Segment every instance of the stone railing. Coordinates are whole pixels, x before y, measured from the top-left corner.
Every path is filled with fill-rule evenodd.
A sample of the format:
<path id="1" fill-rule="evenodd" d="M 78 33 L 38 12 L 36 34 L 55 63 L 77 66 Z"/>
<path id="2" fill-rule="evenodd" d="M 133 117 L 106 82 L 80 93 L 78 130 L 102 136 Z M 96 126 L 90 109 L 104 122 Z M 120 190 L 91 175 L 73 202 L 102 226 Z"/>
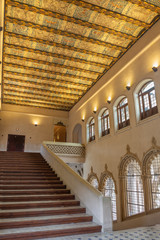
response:
<path id="1" fill-rule="evenodd" d="M 73 143 L 57 142 L 44 142 L 44 143 L 47 147 L 50 150 L 61 158 L 64 162 L 69 163 L 83 163 L 85 160 L 85 147 L 82 145 L 77 143 Z"/>
<path id="2" fill-rule="evenodd" d="M 66 185 L 70 188 L 72 193 L 76 194 L 76 198 L 80 200 L 82 205 L 86 206 L 86 212 L 93 215 L 93 220 L 97 223 L 102 225 L 102 230 L 105 231 L 112 230 L 112 220 L 111 203 L 111 199 L 102 195 L 102 193 L 100 192 L 80 176 L 63 161 L 61 160 L 59 156 L 52 151 L 48 146 L 48 143 L 43 142 L 43 144 L 41 148 L 41 153 L 44 158 L 51 167 L 58 175 Z"/>

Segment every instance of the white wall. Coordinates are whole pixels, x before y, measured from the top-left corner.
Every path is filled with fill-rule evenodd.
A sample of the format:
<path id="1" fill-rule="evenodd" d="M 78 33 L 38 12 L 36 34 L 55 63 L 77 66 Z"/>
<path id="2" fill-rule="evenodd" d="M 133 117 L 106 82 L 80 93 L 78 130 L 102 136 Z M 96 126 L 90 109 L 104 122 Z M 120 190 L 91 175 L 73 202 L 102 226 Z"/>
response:
<path id="1" fill-rule="evenodd" d="M 43 141 L 53 141 L 53 137 L 54 125 L 55 124 L 60 121 L 64 123 L 64 125 L 68 126 L 68 112 L 49 110 L 34 108 L 14 106 L 3 104 L 2 109 L 0 113 L 0 151 L 6 151 L 7 147 L 8 134 L 25 135 L 25 147 L 24 151 L 28 152 L 40 152 L 40 148 Z M 34 126 L 34 122 L 38 123 L 37 127 Z"/>
<path id="2" fill-rule="evenodd" d="M 116 181 L 118 192 L 117 196 L 118 204 L 118 220 L 114 227 L 116 229 L 134 227 L 141 225 L 160 223 L 160 213 L 141 217 L 141 218 L 121 222 L 120 190 L 119 185 L 118 169 L 121 158 L 126 152 L 126 145 L 129 144 L 133 153 L 137 153 L 138 157 L 142 162 L 143 153 L 147 151 L 151 146 L 151 140 L 154 135 L 160 147 L 160 69 L 156 72 L 152 72 L 152 66 L 156 61 L 160 66 L 160 36 L 159 32 L 160 26 L 160 21 L 159 21 L 117 62 L 74 107 L 69 114 L 69 133 L 68 140 L 72 141 L 72 133 L 76 124 L 80 123 L 82 126 L 82 143 L 86 145 L 86 161 L 84 165 L 84 175 L 86 179 L 92 165 L 95 173 L 100 177 L 100 175 L 104 170 L 105 163 L 107 163 L 109 172 L 112 172 Z M 142 121 L 137 122 L 135 112 L 135 108 L 133 94 L 134 90 L 139 83 L 145 79 L 151 79 L 155 82 L 156 94 L 158 106 L 158 111 L 159 113 Z M 130 126 L 121 130 L 115 131 L 114 122 L 113 105 L 117 98 L 122 95 L 124 95 L 128 98 L 130 117 Z M 111 131 L 110 135 L 99 138 L 98 133 L 98 113 L 103 107 L 107 107 L 110 113 Z M 90 143 L 87 143 L 86 138 L 86 125 L 87 121 L 91 116 L 95 117 L 95 124 L 96 140 Z M 127 92 L 126 87 L 127 83 L 131 83 L 131 90 Z M 106 103 L 109 96 L 111 96 L 111 104 Z M 97 112 L 95 115 L 93 112 L 94 107 L 97 107 Z M 85 117 L 84 123 L 80 120 Z"/>

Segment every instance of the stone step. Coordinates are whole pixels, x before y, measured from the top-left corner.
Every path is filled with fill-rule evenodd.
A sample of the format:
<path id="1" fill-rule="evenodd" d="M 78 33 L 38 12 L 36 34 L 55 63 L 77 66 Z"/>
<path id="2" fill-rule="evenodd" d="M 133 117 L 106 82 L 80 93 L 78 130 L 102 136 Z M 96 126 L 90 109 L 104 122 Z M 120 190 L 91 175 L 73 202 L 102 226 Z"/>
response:
<path id="1" fill-rule="evenodd" d="M 66 189 L 55 189 L 47 190 L 49 189 L 45 190 L 46 189 L 40 190 L 36 190 L 32 189 L 34 190 L 27 190 L 25 191 L 21 190 L 17 191 L 16 189 L 15 191 L 11 190 L 13 191 L 3 190 L 4 191 L 0 190 L 0 195 L 4 195 L 2 196 L 9 195 L 32 195 L 41 194 L 45 195 L 46 194 L 57 194 L 66 193 L 70 193 L 70 190 Z"/>
<path id="2" fill-rule="evenodd" d="M 8 203 L 0 204 L 0 208 L 1 210 L 16 209 L 24 209 L 39 208 L 43 208 L 56 207 L 75 206 L 79 206 L 80 204 L 80 202 L 76 200 L 71 200 L 65 201 L 67 200 L 63 201 L 65 200 L 61 201 L 63 200 L 59 201 L 55 201 L 49 202 L 43 203 L 45 202 L 31 203 L 17 203 L 19 204 L 15 203 L 14 204 Z"/>
<path id="3" fill-rule="evenodd" d="M 59 216 L 61 215 L 49 216 L 41 216 L 41 218 L 37 217 L 20 218 L 6 219 L 1 219 L 0 222 L 0 229 L 21 228 L 22 226 L 23 228 L 35 226 L 44 226 L 51 225 L 75 223 L 82 222 L 87 222 L 92 221 L 92 216 L 89 216 L 85 214 L 68 214 L 70 215 Z"/>
<path id="4" fill-rule="evenodd" d="M 13 239 L 20 240 L 30 240 L 44 238 L 53 237 L 57 237 L 71 235 L 75 234 L 73 235 L 88 233 L 93 233 L 99 231 L 101 231 L 101 226 L 98 225 L 93 223 L 88 223 L 84 222 L 86 223 L 76 223 L 65 225 L 55 225 L 47 226 L 22 228 L 12 229 L 8 232 L 8 229 L 6 230 L 1 231 L 0 235 L 0 239 L 3 240 L 9 240 Z"/>
<path id="5" fill-rule="evenodd" d="M 47 185 L 49 184 L 41 185 L 18 185 L 20 186 L 16 185 L 9 186 L 7 185 L 1 185 L 0 183 L 0 190 L 19 190 L 28 189 L 26 190 L 31 189 L 31 190 L 34 189 L 38 189 L 36 190 L 41 189 L 66 189 L 66 185 L 60 184 L 53 184 Z"/>
<path id="6" fill-rule="evenodd" d="M 75 199 L 75 196 L 72 194 L 68 194 L 62 193 L 64 194 L 60 193 L 62 194 L 46 195 L 48 194 L 44 195 L 34 195 L 26 196 L 28 195 L 14 196 L 15 195 L 10 196 L 6 196 L 4 197 L 0 196 L 0 201 L 3 202 L 22 202 L 29 201 L 27 202 L 33 201 L 31 202 L 36 201 L 41 201 L 50 200 L 48 201 L 54 200 L 52 201 L 57 200 L 68 200 Z"/>
<path id="7" fill-rule="evenodd" d="M 35 180 L 29 181 L 31 180 L 25 181 L 19 181 L 17 180 L 13 182 L 13 181 L 0 180 L 0 185 L 10 185 L 8 186 L 13 185 L 40 185 L 42 186 L 48 184 L 63 184 L 63 181 L 57 180 Z"/>
<path id="8" fill-rule="evenodd" d="M 1 210 L 0 213 L 0 218 L 15 218 L 24 217 L 41 216 L 59 215 L 70 214 L 85 213 L 86 211 L 86 209 L 82 207 L 77 206 L 75 207 L 61 207 L 50 208 L 32 209 L 26 210 L 28 209 L 22 210 L 11 210 L 13 211 L 7 210 Z"/>

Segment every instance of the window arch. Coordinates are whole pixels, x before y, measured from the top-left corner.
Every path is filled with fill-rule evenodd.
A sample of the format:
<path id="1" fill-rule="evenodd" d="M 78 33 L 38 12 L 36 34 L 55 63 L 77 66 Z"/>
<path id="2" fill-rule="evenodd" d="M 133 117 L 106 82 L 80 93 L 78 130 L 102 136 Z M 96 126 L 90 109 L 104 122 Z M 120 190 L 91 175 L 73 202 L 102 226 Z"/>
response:
<path id="1" fill-rule="evenodd" d="M 128 101 L 127 97 L 125 97 L 121 99 L 117 106 L 117 113 L 118 125 L 118 129 L 124 128 L 125 127 L 129 125 L 130 125 L 130 119 L 129 114 Z"/>
<path id="2" fill-rule="evenodd" d="M 99 188 L 99 181 L 96 173 L 93 172 L 93 167 L 91 167 L 91 171 L 88 175 L 87 181 L 94 187 L 97 189 Z"/>
<path id="3" fill-rule="evenodd" d="M 144 156 L 143 165 L 144 172 L 143 173 L 145 176 L 146 196 L 147 202 L 147 211 L 151 211 L 149 210 L 160 208 L 160 150 L 156 145 L 152 147 L 152 149 L 147 152 Z"/>
<path id="4" fill-rule="evenodd" d="M 148 81 L 150 82 L 145 83 L 141 88 L 138 93 L 138 97 L 140 113 L 140 118 L 141 120 L 146 118 L 157 113 L 158 111 L 156 99 L 154 83 L 153 81 Z"/>
<path id="5" fill-rule="evenodd" d="M 120 165 L 120 176 L 122 191 L 122 201 L 124 212 L 123 211 L 123 216 L 124 218 L 138 214 L 139 214 L 145 211 L 144 204 L 144 199 L 143 184 L 141 171 L 141 167 L 140 163 L 137 159 L 133 154 L 126 154 L 126 155 L 123 159 Z"/>
<path id="6" fill-rule="evenodd" d="M 112 210 L 112 215 L 113 221 L 116 221 L 117 219 L 117 209 L 116 194 L 117 190 L 116 192 L 116 186 L 115 181 L 113 177 L 112 173 L 110 173 L 107 169 L 107 165 L 105 165 L 105 171 L 101 174 L 100 181 L 100 189 L 104 195 L 104 196 L 109 197 L 111 198 Z"/>
<path id="7" fill-rule="evenodd" d="M 94 140 L 95 140 L 95 119 L 93 118 L 91 118 L 88 124 L 88 133 L 89 137 L 88 141 L 90 142 Z"/>

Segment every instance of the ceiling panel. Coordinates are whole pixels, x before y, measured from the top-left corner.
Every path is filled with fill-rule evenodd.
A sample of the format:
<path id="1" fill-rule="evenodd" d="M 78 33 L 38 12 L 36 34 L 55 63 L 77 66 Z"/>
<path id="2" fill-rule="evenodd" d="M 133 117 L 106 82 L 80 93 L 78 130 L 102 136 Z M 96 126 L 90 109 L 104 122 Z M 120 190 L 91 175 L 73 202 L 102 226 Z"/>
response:
<path id="1" fill-rule="evenodd" d="M 94 84 L 102 77 L 138 39 L 159 19 L 160 9 L 160 4 L 158 0 L 143 1 L 137 0 L 130 0 L 126 1 L 122 0 L 86 0 L 84 1 L 78 0 L 5 0 L 5 21 L 4 38 L 3 61 L 3 103 L 26 106 L 30 106 L 60 110 L 69 111 Z"/>

